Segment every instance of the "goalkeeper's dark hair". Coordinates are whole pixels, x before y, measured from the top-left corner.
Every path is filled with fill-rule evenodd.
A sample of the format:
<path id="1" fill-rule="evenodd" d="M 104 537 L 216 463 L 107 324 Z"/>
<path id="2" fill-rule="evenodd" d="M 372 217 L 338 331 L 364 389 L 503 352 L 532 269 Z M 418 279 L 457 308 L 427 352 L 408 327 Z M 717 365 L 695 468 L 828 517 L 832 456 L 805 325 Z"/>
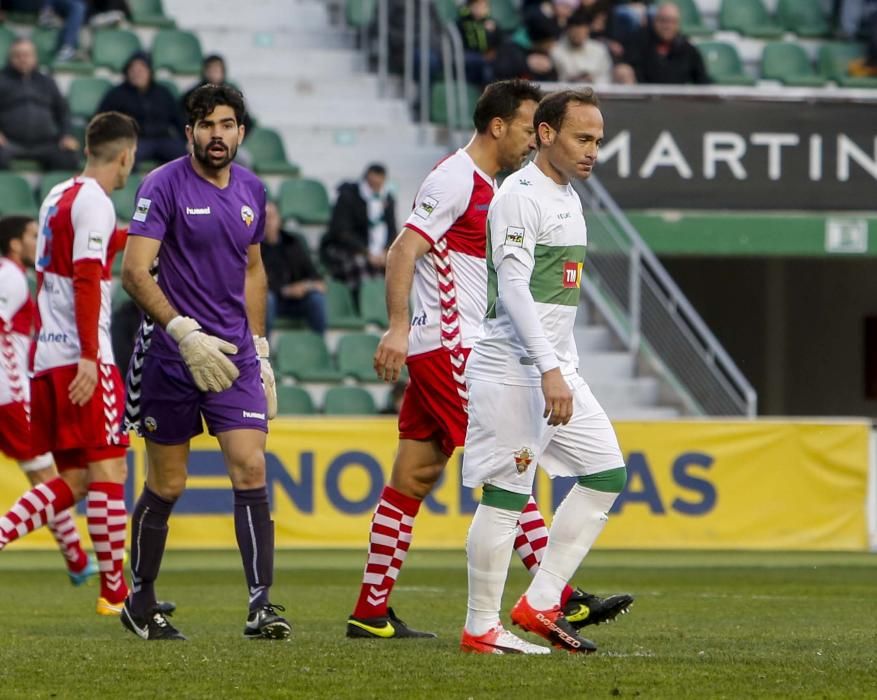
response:
<path id="1" fill-rule="evenodd" d="M 5 256 L 9 254 L 12 240 L 21 239 L 27 227 L 34 219 L 31 217 L 23 215 L 13 215 L 0 218 L 0 255 Z"/>
<path id="2" fill-rule="evenodd" d="M 565 90 L 551 94 L 541 101 L 534 115 L 534 126 L 537 132 L 536 145 L 538 149 L 543 145 L 538 134 L 538 128 L 541 123 L 547 123 L 553 130 L 560 132 L 570 103 L 592 106 L 599 109 L 600 103 L 596 94 L 591 86 L 577 90 Z"/>
<path id="3" fill-rule="evenodd" d="M 195 89 L 186 101 L 187 124 L 192 127 L 199 121 L 205 118 L 215 110 L 217 106 L 228 106 L 232 108 L 238 125 L 242 124 L 246 113 L 244 99 L 241 93 L 236 89 L 226 84 L 221 85 L 205 84 Z"/>
<path id="4" fill-rule="evenodd" d="M 85 137 L 87 154 L 97 160 L 106 162 L 116 157 L 122 148 L 128 148 L 137 141 L 138 133 L 137 123 L 130 116 L 114 111 L 109 111 L 96 114 L 88 123 Z"/>
<path id="5" fill-rule="evenodd" d="M 485 133 L 492 119 L 499 118 L 506 122 L 512 120 L 521 104 L 528 100 L 538 102 L 542 99 L 544 94 L 538 85 L 529 81 L 517 79 L 494 82 L 488 85 L 476 104 L 473 119 L 476 130 L 480 133 Z"/>

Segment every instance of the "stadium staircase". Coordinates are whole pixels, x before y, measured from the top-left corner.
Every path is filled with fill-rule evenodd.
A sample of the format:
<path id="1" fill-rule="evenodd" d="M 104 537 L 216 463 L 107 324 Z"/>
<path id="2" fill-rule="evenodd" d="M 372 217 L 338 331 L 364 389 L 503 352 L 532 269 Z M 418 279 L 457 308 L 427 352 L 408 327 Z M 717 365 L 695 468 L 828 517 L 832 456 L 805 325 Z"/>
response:
<path id="1" fill-rule="evenodd" d="M 243 89 L 255 117 L 281 134 L 287 155 L 307 178 L 318 179 L 331 193 L 340 181 L 356 177 L 369 161 L 385 162 L 398 192 L 399 215 L 405 211 L 425 173 L 445 154 L 454 137 L 441 127 L 415 123 L 396 83 L 384 94 L 362 51 L 357 48 L 357 33 L 344 26 L 343 3 L 320 0 L 264 0 L 244 6 L 230 0 L 164 0 L 166 9 L 180 27 L 198 34 L 204 53 L 221 52 L 229 66 L 229 79 Z M 715 413 L 691 397 L 654 349 L 642 351 L 640 330 L 631 333 L 628 312 L 611 303 L 611 271 L 602 267 L 595 283 L 588 283 L 576 333 L 583 374 L 612 418 L 643 419 L 669 418 L 682 414 Z M 282 352 L 278 363 L 290 412 L 307 413 L 321 407 L 328 412 L 343 412 L 346 406 L 358 406 L 357 411 L 388 405 L 388 388 L 370 381 L 367 373 L 344 367 L 349 333 L 377 336 L 383 326 L 379 318 L 359 319 L 352 323 L 336 322 L 350 302 L 339 299 L 330 303 L 330 328 L 325 346 L 313 349 L 313 365 L 301 366 L 302 354 Z M 604 245 L 625 226 L 617 224 L 619 213 L 608 209 L 603 201 L 591 202 L 601 217 L 595 232 Z M 318 216 L 310 226 L 302 226 L 312 246 L 323 228 Z M 265 179 L 276 194 L 282 185 L 280 176 L 267 174 Z M 288 347 L 303 347 L 288 336 L 279 343 Z M 630 253 L 629 239 L 618 247 Z M 336 288 L 329 294 L 343 297 L 343 291 Z M 615 254 L 602 259 L 617 260 Z"/>

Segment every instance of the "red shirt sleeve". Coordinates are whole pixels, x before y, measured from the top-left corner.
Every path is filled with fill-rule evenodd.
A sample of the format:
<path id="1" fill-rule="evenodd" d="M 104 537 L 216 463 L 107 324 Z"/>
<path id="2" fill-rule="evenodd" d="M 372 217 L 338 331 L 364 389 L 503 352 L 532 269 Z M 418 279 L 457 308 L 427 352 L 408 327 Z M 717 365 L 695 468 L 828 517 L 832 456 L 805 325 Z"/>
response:
<path id="1" fill-rule="evenodd" d="M 94 259 L 85 259 L 74 262 L 73 286 L 75 319 L 80 342 L 80 358 L 97 361 L 99 352 L 98 332 L 101 301 L 101 287 L 102 265 L 100 260 Z"/>

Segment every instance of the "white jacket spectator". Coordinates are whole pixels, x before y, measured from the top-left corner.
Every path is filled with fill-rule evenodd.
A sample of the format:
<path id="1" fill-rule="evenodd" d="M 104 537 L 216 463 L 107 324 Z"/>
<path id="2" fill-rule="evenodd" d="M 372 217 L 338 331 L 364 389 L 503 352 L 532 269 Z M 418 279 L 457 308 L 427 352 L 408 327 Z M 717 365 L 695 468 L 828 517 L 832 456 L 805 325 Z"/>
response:
<path id="1" fill-rule="evenodd" d="M 561 81 L 576 82 L 586 82 L 599 85 L 610 83 L 613 65 L 610 53 L 604 44 L 590 39 L 591 12 L 585 8 L 580 8 L 569 18 L 564 36 L 553 49 L 552 56 Z"/>

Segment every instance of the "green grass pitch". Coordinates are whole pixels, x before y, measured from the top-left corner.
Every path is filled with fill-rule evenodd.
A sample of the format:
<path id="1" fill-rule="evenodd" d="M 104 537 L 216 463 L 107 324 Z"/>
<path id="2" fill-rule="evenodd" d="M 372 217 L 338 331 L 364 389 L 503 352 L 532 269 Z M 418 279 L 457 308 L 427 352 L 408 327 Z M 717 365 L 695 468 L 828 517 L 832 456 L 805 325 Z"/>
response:
<path id="1" fill-rule="evenodd" d="M 414 626 L 439 633 L 439 640 L 387 641 L 346 640 L 344 622 L 353 605 L 364 560 L 363 552 L 279 551 L 273 599 L 285 605 L 294 630 L 292 642 L 247 641 L 241 638 L 247 596 L 236 552 L 169 552 L 159 584 L 159 593 L 180 606 L 172 621 L 191 639 L 185 643 L 145 643 L 123 630 L 117 619 L 100 618 L 93 612 L 97 588 L 70 588 L 57 553 L 5 551 L 0 556 L 0 698 L 382 698 L 503 698 L 639 697 L 644 698 L 877 698 L 877 556 L 864 554 L 653 552 L 596 551 L 589 556 L 574 582 L 597 593 L 629 591 L 638 597 L 631 613 L 614 624 L 585 628 L 601 649 L 589 657 L 556 652 L 547 657 L 463 655 L 457 648 L 466 605 L 466 574 L 464 553 L 416 550 L 416 543 L 392 599 L 399 615 Z M 505 616 L 528 579 L 519 563 L 513 562 L 504 600 Z"/>

